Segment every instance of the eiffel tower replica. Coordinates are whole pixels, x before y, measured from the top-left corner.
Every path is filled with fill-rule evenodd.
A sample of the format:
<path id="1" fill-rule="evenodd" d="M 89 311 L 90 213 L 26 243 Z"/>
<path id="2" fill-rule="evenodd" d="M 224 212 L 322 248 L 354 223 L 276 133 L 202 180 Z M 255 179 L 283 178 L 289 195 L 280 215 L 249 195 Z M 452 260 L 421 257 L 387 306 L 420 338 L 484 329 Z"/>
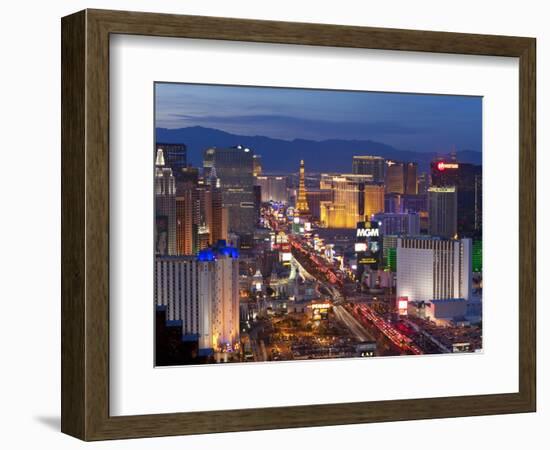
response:
<path id="1" fill-rule="evenodd" d="M 307 201 L 305 182 L 305 176 L 304 161 L 302 160 L 300 161 L 299 182 L 299 187 L 297 199 L 296 204 L 296 208 L 298 211 L 300 217 L 309 217 L 310 213 Z"/>

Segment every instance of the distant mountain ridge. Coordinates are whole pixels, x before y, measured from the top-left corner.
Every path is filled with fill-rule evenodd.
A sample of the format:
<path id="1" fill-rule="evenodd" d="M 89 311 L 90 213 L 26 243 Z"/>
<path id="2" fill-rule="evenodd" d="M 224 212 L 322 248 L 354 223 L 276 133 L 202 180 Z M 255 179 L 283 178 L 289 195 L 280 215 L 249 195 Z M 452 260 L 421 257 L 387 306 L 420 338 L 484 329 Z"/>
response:
<path id="1" fill-rule="evenodd" d="M 352 162 L 352 157 L 356 155 L 375 155 L 394 160 L 418 162 L 420 171 L 428 171 L 431 159 L 442 155 L 435 152 L 416 152 L 397 149 L 384 143 L 368 140 L 346 140 L 336 139 L 317 141 L 302 139 L 295 139 L 291 141 L 260 136 L 242 136 L 229 133 L 216 129 L 197 126 L 177 129 L 156 128 L 156 142 L 169 143 L 183 143 L 187 145 L 188 151 L 188 162 L 195 166 L 201 166 L 203 151 L 209 147 L 228 147 L 238 145 L 249 147 L 262 157 L 262 167 L 265 172 L 280 172 L 297 171 L 300 159 L 304 159 L 307 171 L 316 172 L 351 172 Z M 482 158 L 481 152 L 466 150 L 457 151 L 457 161 L 465 163 L 481 164 Z"/>

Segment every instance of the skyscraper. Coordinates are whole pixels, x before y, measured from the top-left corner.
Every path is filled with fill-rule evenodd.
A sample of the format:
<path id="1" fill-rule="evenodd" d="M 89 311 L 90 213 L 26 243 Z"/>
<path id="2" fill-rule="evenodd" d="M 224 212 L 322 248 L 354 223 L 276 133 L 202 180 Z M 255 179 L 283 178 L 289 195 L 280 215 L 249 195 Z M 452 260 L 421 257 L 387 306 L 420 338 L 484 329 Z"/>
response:
<path id="1" fill-rule="evenodd" d="M 207 245 L 216 245 L 219 240 L 227 240 L 228 236 L 228 217 L 227 208 L 223 206 L 223 195 L 219 179 L 217 176 L 215 166 L 208 177 L 198 188 L 200 203 L 200 223 L 199 230 L 202 225 L 201 239 L 208 239 Z M 198 247 L 205 248 L 204 244 Z"/>
<path id="2" fill-rule="evenodd" d="M 403 212 L 403 195 L 395 193 L 386 193 L 385 196 L 385 212 L 395 213 L 399 213 Z"/>
<path id="3" fill-rule="evenodd" d="M 404 194 L 405 181 L 404 163 L 389 160 L 385 163 L 387 164 L 386 171 L 385 180 L 385 184 L 386 192 L 390 194 Z"/>
<path id="4" fill-rule="evenodd" d="M 369 220 L 373 214 L 384 211 L 384 186 L 380 184 L 372 182 L 372 175 L 361 175 L 347 174 L 337 175 L 323 174 L 321 178 L 320 187 L 324 190 L 332 190 L 332 202 L 321 201 L 321 220 L 327 228 L 356 228 L 357 223 L 362 221 Z"/>
<path id="5" fill-rule="evenodd" d="M 385 182 L 385 168 L 386 166 L 384 158 L 379 156 L 372 156 L 367 155 L 363 156 L 353 156 L 352 165 L 352 173 L 360 175 L 371 175 L 374 182 L 381 183 Z"/>
<path id="6" fill-rule="evenodd" d="M 319 220 L 321 216 L 321 202 L 332 202 L 333 198 L 333 191 L 329 189 L 308 189 L 306 195 L 309 209 L 312 217 Z"/>
<path id="7" fill-rule="evenodd" d="M 210 319 L 212 344 L 215 350 L 223 350 L 229 347 L 233 349 L 239 338 L 239 266 L 237 250 L 231 247 L 222 246 L 201 251 L 198 256 L 199 262 L 204 262 L 198 267 L 201 274 L 199 291 L 202 303 L 210 305 L 211 309 Z"/>
<path id="8" fill-rule="evenodd" d="M 371 183 L 364 183 L 364 197 L 365 201 L 364 206 L 364 215 L 367 220 L 370 220 L 373 215 L 380 212 L 384 212 L 384 188 L 383 184 Z"/>
<path id="9" fill-rule="evenodd" d="M 407 195 L 416 195 L 418 192 L 417 167 L 417 162 L 408 162 L 404 164 L 404 172 L 405 170 L 404 178 L 404 193 Z"/>
<path id="10" fill-rule="evenodd" d="M 189 167 L 183 167 L 180 172 L 179 177 L 176 181 L 176 229 L 177 255 L 191 255 L 196 253 L 198 249 L 198 228 L 200 224 L 200 208 L 201 200 L 199 196 L 198 185 L 198 180 L 199 176 L 197 168 Z"/>
<path id="11" fill-rule="evenodd" d="M 330 228 L 353 228 L 346 221 L 346 205 L 339 203 L 338 204 L 331 201 L 320 201 L 320 220 L 323 226 Z"/>
<path id="12" fill-rule="evenodd" d="M 157 256 L 155 260 L 154 289 L 156 306 L 166 306 L 166 320 L 181 323 L 183 335 L 189 337 L 193 337 L 198 340 L 200 336 L 204 337 L 209 335 L 209 319 L 204 321 L 204 314 L 209 315 L 210 306 L 206 304 L 200 304 L 199 285 L 199 264 L 195 257 L 189 256 Z M 202 348 L 212 348 L 207 339 L 202 341 Z"/>
<path id="13" fill-rule="evenodd" d="M 155 253 L 161 255 L 172 255 L 176 254 L 176 189 L 175 180 L 171 168 L 166 167 L 162 149 L 158 149 L 155 164 Z"/>
<path id="14" fill-rule="evenodd" d="M 472 244 L 471 239 L 449 240 L 430 237 L 423 238 L 399 238 L 397 245 L 397 297 L 407 297 L 409 301 L 424 301 L 450 299 L 462 299 L 469 300 L 472 288 L 472 263 L 471 258 Z"/>
<path id="15" fill-rule="evenodd" d="M 423 212 L 427 211 L 427 193 L 422 194 L 412 195 L 407 195 L 401 196 L 401 206 L 403 212 Z"/>
<path id="16" fill-rule="evenodd" d="M 420 219 L 418 213 L 389 213 L 378 213 L 373 216 L 373 221 L 379 222 L 379 227 L 383 235 L 420 235 Z"/>
<path id="17" fill-rule="evenodd" d="M 432 186 L 440 187 L 455 186 L 457 190 L 457 201 L 458 221 L 457 228 L 460 235 L 480 238 L 482 233 L 482 166 L 459 162 L 455 159 L 438 159 L 431 162 L 431 174 Z"/>
<path id="18" fill-rule="evenodd" d="M 261 155 L 255 154 L 253 156 L 253 176 L 260 176 L 262 173 L 262 164 Z"/>
<path id="19" fill-rule="evenodd" d="M 174 177 L 178 180 L 180 179 L 181 172 L 183 168 L 187 167 L 187 148 L 185 144 L 181 143 L 156 143 L 156 151 L 162 148 L 166 166 L 172 169 Z"/>
<path id="20" fill-rule="evenodd" d="M 214 182 L 212 178 L 208 187 L 211 194 L 211 215 L 208 219 L 208 224 L 211 236 L 211 244 L 216 245 L 219 240 L 228 240 L 228 209 L 223 204 L 223 194 L 218 179 Z"/>
<path id="21" fill-rule="evenodd" d="M 417 163 L 413 162 L 401 162 L 388 160 L 387 163 L 385 180 L 386 188 L 386 192 L 392 194 L 402 194 L 415 195 L 418 193 L 417 180 Z"/>
<path id="22" fill-rule="evenodd" d="M 234 348 L 239 339 L 239 325 L 238 252 L 232 247 L 222 246 L 202 250 L 197 257 L 187 256 L 157 256 L 155 263 L 155 305 L 166 307 L 167 320 L 173 321 L 182 326 L 182 331 L 185 339 L 199 341 L 199 352 L 206 353 Z"/>
<path id="23" fill-rule="evenodd" d="M 281 176 L 256 176 L 256 184 L 261 186 L 261 200 L 263 203 L 271 201 L 286 203 L 288 202 L 287 181 L 287 177 Z"/>
<path id="24" fill-rule="evenodd" d="M 195 254 L 198 248 L 198 234 L 199 218 L 198 209 L 199 201 L 197 188 L 193 186 L 188 186 L 180 188 L 176 200 L 176 226 L 177 248 L 176 254 L 181 255 L 190 255 Z"/>
<path id="25" fill-rule="evenodd" d="M 417 183 L 418 193 L 421 194 L 426 194 L 427 190 L 430 185 L 430 176 L 425 171 L 418 176 Z"/>
<path id="26" fill-rule="evenodd" d="M 253 154 L 251 149 L 240 146 L 228 148 L 210 148 L 206 150 L 203 163 L 206 177 L 210 176 L 213 167 L 215 168 L 216 174 L 220 181 L 224 206 L 228 209 L 229 225 L 229 231 L 238 234 L 251 234 L 254 230 L 257 219 L 255 204 L 253 168 Z"/>
<path id="27" fill-rule="evenodd" d="M 304 161 L 302 160 L 300 161 L 299 178 L 299 187 L 298 194 L 296 202 L 296 208 L 298 209 L 300 216 L 306 217 L 310 214 L 309 207 L 307 201 L 307 197 L 305 183 L 305 174 Z"/>
<path id="28" fill-rule="evenodd" d="M 429 228 L 429 234 L 433 236 L 437 236 L 449 238 L 454 238 L 457 234 L 457 196 L 456 187 L 430 187 L 428 190 L 428 206 Z"/>
<path id="29" fill-rule="evenodd" d="M 205 249 L 207 249 L 210 245 L 211 238 L 209 229 L 205 222 L 202 222 L 200 226 L 199 224 L 197 236 L 197 250 L 199 251 Z"/>

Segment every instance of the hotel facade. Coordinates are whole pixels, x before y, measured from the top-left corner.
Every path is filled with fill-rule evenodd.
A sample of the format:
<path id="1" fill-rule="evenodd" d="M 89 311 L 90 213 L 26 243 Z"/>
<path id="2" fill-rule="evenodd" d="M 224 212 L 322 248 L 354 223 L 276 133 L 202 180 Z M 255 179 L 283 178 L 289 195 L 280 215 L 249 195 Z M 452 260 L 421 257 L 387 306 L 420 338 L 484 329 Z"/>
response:
<path id="1" fill-rule="evenodd" d="M 234 348 L 239 339 L 239 293 L 238 258 L 233 254 L 227 252 L 213 253 L 209 248 L 207 257 L 179 256 L 157 256 L 155 262 L 155 306 L 165 306 L 167 322 L 182 327 L 182 337 L 188 340 L 198 340 L 199 352 L 206 353 Z"/>
<path id="2" fill-rule="evenodd" d="M 409 301 L 426 301 L 446 299 L 462 299 L 469 300 L 472 289 L 472 265 L 471 261 L 472 241 L 468 238 L 457 240 L 442 239 L 433 237 L 421 237 L 407 238 L 397 238 L 397 297 L 406 297 Z"/>
<path id="3" fill-rule="evenodd" d="M 333 200 L 329 202 L 322 201 L 320 204 L 321 221 L 326 228 L 356 228 L 358 222 L 371 219 L 372 215 L 380 212 L 384 212 L 384 188 L 383 184 L 372 182 L 372 175 L 361 175 L 349 174 L 335 175 L 323 174 L 321 178 L 320 189 L 332 191 Z"/>

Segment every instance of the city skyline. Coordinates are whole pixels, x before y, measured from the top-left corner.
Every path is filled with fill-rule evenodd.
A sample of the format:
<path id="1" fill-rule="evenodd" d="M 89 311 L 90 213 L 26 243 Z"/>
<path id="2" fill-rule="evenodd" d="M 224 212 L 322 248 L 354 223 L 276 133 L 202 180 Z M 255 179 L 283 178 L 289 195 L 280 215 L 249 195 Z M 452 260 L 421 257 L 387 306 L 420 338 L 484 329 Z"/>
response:
<path id="1" fill-rule="evenodd" d="M 383 143 L 404 151 L 449 153 L 452 149 L 482 152 L 482 97 L 469 96 L 304 89 L 171 83 L 155 83 L 156 127 L 172 129 L 199 126 L 247 136 L 262 136 L 284 140 L 305 139 L 320 141 L 335 139 L 360 140 L 371 140 Z"/>
<path id="2" fill-rule="evenodd" d="M 312 141 L 298 140 L 293 152 L 280 140 L 242 140 L 242 136 L 230 134 L 223 140 L 199 127 L 200 140 L 194 140 L 192 133 L 171 136 L 157 134 L 154 150 L 155 198 L 155 241 L 154 296 L 156 324 L 155 364 L 159 366 L 234 363 L 477 352 L 482 351 L 482 165 L 466 160 L 467 152 L 449 152 L 446 156 L 430 152 L 398 152 L 371 143 L 364 147 L 346 147 L 346 143 L 360 141 L 332 140 L 328 147 L 314 146 L 304 149 Z M 312 92 L 293 89 L 278 99 L 279 106 L 300 103 Z M 262 129 L 266 115 L 258 115 L 259 121 L 237 114 L 224 121 Z M 313 92 L 316 100 L 330 100 L 328 104 L 339 105 L 342 99 L 340 91 Z M 268 109 L 273 107 L 273 89 L 265 89 L 270 92 L 255 99 Z M 396 95 L 378 93 L 388 111 L 395 106 Z M 178 107 L 178 115 L 191 118 L 193 96 L 187 105 Z M 214 92 L 203 85 L 204 104 L 212 104 Z M 364 93 L 355 93 L 350 110 L 364 103 Z M 228 114 L 225 95 L 218 98 L 218 112 Z M 291 119 L 313 132 L 317 127 Z M 321 159 L 329 170 L 315 171 Z M 330 110 L 329 117 L 341 117 L 342 111 Z M 392 133 L 411 132 L 393 127 Z M 314 119 L 323 123 L 323 111 Z"/>

